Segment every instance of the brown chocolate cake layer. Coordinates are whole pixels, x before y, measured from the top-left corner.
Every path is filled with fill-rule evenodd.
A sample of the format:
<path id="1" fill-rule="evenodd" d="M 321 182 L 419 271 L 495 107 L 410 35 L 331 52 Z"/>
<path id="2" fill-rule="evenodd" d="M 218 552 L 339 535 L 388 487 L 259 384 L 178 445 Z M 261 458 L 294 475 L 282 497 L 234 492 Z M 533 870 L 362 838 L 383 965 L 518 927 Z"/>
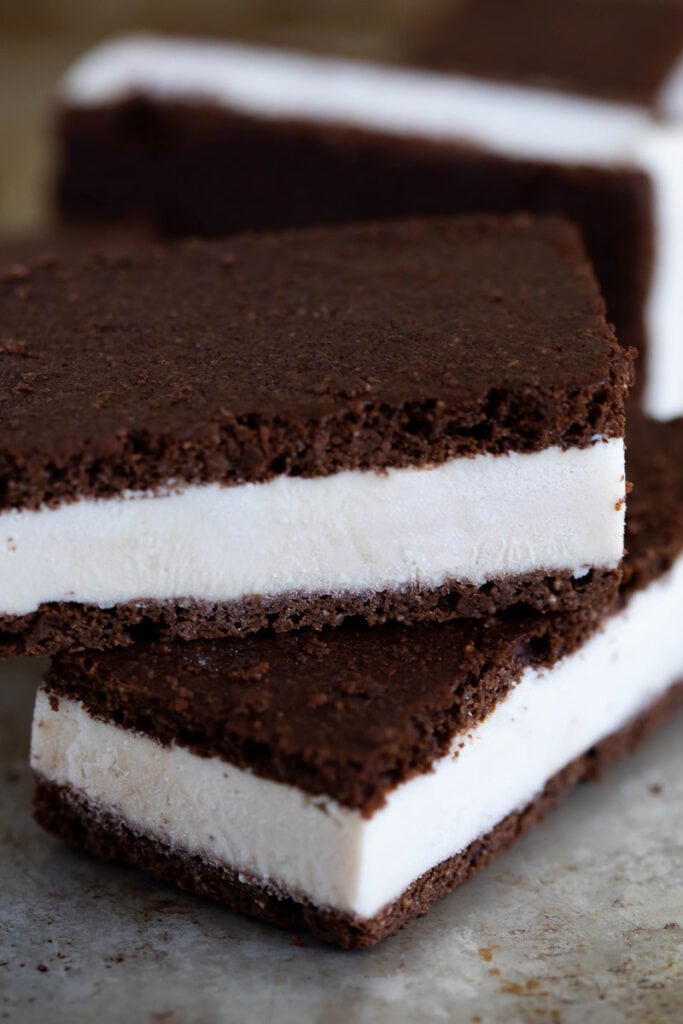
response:
<path id="1" fill-rule="evenodd" d="M 683 419 L 664 424 L 640 416 L 634 407 L 628 411 L 629 424 L 627 440 L 627 477 L 633 486 L 628 498 L 628 510 L 626 518 L 626 557 L 623 564 L 622 596 L 626 598 L 635 590 L 642 589 L 670 568 L 683 549 Z"/>
<path id="2" fill-rule="evenodd" d="M 460 4 L 446 3 L 442 14 L 436 14 L 409 56 L 418 65 L 484 78 L 510 81 L 640 105 L 657 109 L 659 92 L 683 52 L 683 11 L 680 4 L 647 0 L 506 0 L 466 0 Z"/>
<path id="3" fill-rule="evenodd" d="M 458 622 L 412 626 L 395 625 L 374 629 L 343 627 L 318 634 L 302 632 L 276 636 L 246 637 L 238 641 L 198 641 L 192 644 L 139 646 L 119 651 L 55 656 L 45 681 L 50 695 L 81 701 L 91 715 L 166 743 L 180 744 L 203 756 L 219 756 L 258 775 L 294 785 L 314 795 L 325 794 L 368 815 L 382 805 L 390 788 L 426 770 L 449 749 L 454 734 L 482 721 L 530 666 L 549 666 L 581 646 L 599 622 L 605 607 L 575 616 L 534 616 L 502 622 Z"/>
<path id="4" fill-rule="evenodd" d="M 217 754 L 260 775 L 296 785 L 311 793 L 331 795 L 340 803 L 369 813 L 382 804 L 389 788 L 423 771 L 447 749 L 455 732 L 483 720 L 529 665 L 548 666 L 578 648 L 597 627 L 610 605 L 585 603 L 571 615 L 513 614 L 493 620 L 425 624 L 407 629 L 398 624 L 370 630 L 350 625 L 336 629 L 173 645 L 155 644 L 99 654 L 93 651 L 55 656 L 46 681 L 50 692 L 80 700 L 93 715 L 170 742 L 175 741 L 205 756 Z M 672 424 L 641 423 L 633 416 L 629 444 L 629 477 L 633 482 L 633 523 L 628 529 L 627 583 L 617 607 L 667 569 L 683 549 L 683 420 Z"/>
<path id="5" fill-rule="evenodd" d="M 264 630 L 282 633 L 304 628 L 320 631 L 354 619 L 374 627 L 389 622 L 408 624 L 423 622 L 442 623 L 464 618 L 486 618 L 503 610 L 521 613 L 528 611 L 599 614 L 617 594 L 622 574 L 621 570 L 592 570 L 577 579 L 569 572 L 550 575 L 540 573 L 498 579 L 479 586 L 454 580 L 436 589 L 403 588 L 399 591 L 370 592 L 363 594 L 293 594 L 276 597 L 257 596 L 236 601 L 216 603 L 192 600 L 156 601 L 141 600 L 107 607 L 60 601 L 41 605 L 35 612 L 19 616 L 0 615 L 0 657 L 47 654 L 60 651 L 101 650 L 145 643 L 245 637 Z"/>
<path id="6" fill-rule="evenodd" d="M 328 229 L 278 235 L 246 235 L 228 242 L 143 251 L 76 264 L 68 258 L 6 266 L 0 278 L 0 381 L 4 435 L 0 451 L 0 508 L 23 508 L 178 483 L 264 481 L 279 475 L 318 476 L 346 469 L 434 465 L 455 456 L 589 445 L 594 435 L 619 436 L 623 433 L 623 399 L 632 369 L 605 321 L 602 300 L 574 229 L 558 220 L 476 218 Z"/>
<path id="7" fill-rule="evenodd" d="M 36 776 L 35 816 L 39 824 L 57 836 L 81 847 L 101 858 L 122 861 L 198 895 L 216 899 L 245 914 L 292 929 L 308 929 L 319 939 L 347 948 L 369 947 L 396 932 L 413 918 L 425 914 L 436 899 L 443 897 L 486 865 L 540 820 L 580 782 L 595 780 L 614 761 L 633 750 L 683 702 L 683 684 L 677 685 L 629 724 L 600 743 L 557 773 L 524 809 L 509 815 L 489 832 L 457 854 L 428 871 L 409 886 L 402 895 L 370 920 L 360 920 L 331 909 L 316 907 L 307 900 L 273 890 L 257 880 L 167 846 L 130 829 L 125 821 L 83 801 L 74 791 Z"/>
<path id="8" fill-rule="evenodd" d="M 462 140 L 429 140 L 325 123 L 261 117 L 212 105 L 201 99 L 165 102 L 138 94 L 107 106 L 65 107 L 59 119 L 61 162 L 56 201 L 64 217 L 78 221 L 142 221 L 166 236 L 220 236 L 236 231 L 413 216 L 530 211 L 537 214 L 561 213 L 579 225 L 622 345 L 645 348 L 644 310 L 653 263 L 653 191 L 647 174 L 634 166 L 590 167 L 499 156 Z"/>

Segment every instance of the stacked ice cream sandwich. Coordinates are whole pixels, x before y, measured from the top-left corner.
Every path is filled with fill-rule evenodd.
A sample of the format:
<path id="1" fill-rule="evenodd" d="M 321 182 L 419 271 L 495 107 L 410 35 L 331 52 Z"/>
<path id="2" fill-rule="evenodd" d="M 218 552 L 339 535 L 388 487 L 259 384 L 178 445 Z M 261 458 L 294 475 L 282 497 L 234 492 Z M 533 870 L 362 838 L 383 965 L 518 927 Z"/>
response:
<path id="1" fill-rule="evenodd" d="M 475 80 L 477 76 L 353 65 L 225 47 L 145 41 L 100 50 L 75 69 L 65 86 L 63 207 L 83 214 L 133 211 L 168 228 L 185 230 L 176 169 L 228 149 L 260 196 L 241 208 L 249 226 L 424 212 L 415 198 L 429 179 L 462 196 L 464 173 L 491 190 L 471 191 L 463 206 L 508 212 L 309 227 L 113 252 L 26 251 L 2 273 L 0 371 L 7 430 L 0 454 L 0 643 L 6 652 L 54 655 L 36 703 L 31 758 L 37 785 L 36 816 L 49 831 L 102 857 L 117 859 L 249 914 L 347 946 L 370 946 L 401 927 L 492 859 L 580 781 L 592 778 L 669 714 L 683 694 L 683 637 L 675 626 L 683 582 L 683 426 L 650 422 L 624 403 L 633 375 L 632 339 L 646 352 L 649 408 L 673 408 L 656 383 L 661 367 L 674 385 L 676 302 L 670 276 L 680 259 L 669 158 L 683 143 L 674 119 L 658 127 L 644 104 Z M 302 217 L 289 185 L 273 192 L 249 161 L 257 150 L 300 168 L 310 216 Z M 618 327 L 617 340 L 578 229 L 561 217 L 512 214 L 519 206 L 577 216 L 587 234 Z M 373 163 L 389 184 L 385 209 L 354 187 Z M 321 206 L 322 163 L 334 170 L 342 210 Z M 191 222 L 209 234 L 235 227 L 209 206 Z M 519 153 L 498 138 L 507 121 Z M 468 136 L 464 124 L 484 126 L 488 137 Z"/>

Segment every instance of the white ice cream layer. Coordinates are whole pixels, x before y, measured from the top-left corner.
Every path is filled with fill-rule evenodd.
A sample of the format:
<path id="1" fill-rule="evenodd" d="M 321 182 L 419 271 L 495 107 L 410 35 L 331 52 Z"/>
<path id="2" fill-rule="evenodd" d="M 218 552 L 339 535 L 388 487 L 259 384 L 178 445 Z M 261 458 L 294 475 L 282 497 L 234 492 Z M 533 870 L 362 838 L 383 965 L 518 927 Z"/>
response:
<path id="1" fill-rule="evenodd" d="M 679 286 L 683 254 L 683 126 L 674 119 L 683 112 L 683 64 L 663 92 L 662 111 L 675 117 L 662 125 L 645 109 L 624 104 L 463 77 L 232 44 L 133 36 L 102 44 L 80 59 L 62 81 L 62 100 L 77 106 L 113 103 L 136 93 L 160 99 L 192 98 L 218 104 L 258 118 L 281 118 L 355 126 L 389 134 L 474 144 L 506 157 L 600 167 L 632 167 L 646 171 L 654 191 L 654 272 L 645 316 L 648 333 L 646 412 L 661 419 L 683 414 L 683 290 Z"/>
<path id="2" fill-rule="evenodd" d="M 252 595 L 275 596 L 293 592 L 341 594 L 404 588 L 412 584 L 432 588 L 454 579 L 482 585 L 486 580 L 542 570 L 583 574 L 591 567 L 615 566 L 623 552 L 624 445 L 620 438 L 577 449 L 548 448 L 533 454 L 488 455 L 454 459 L 432 468 L 391 469 L 385 472 L 349 471 L 311 479 L 282 476 L 260 484 L 189 486 L 177 493 L 129 495 L 111 499 L 85 500 L 36 511 L 11 511 L 0 514 L 0 613 L 20 615 L 35 610 L 42 602 L 71 601 L 106 606 L 133 600 L 189 599 L 226 602 Z"/>
<path id="3" fill-rule="evenodd" d="M 510 814 L 531 802 L 549 778 L 604 737 L 619 729 L 683 677 L 683 630 L 679 629 L 683 592 L 683 557 L 670 573 L 641 592 L 578 651 L 547 671 L 527 670 L 518 685 L 476 729 L 455 738 L 450 754 L 434 763 L 434 770 L 398 786 L 390 793 L 386 804 L 368 820 L 330 799 L 309 796 L 293 786 L 262 779 L 215 758 L 200 758 L 180 746 L 162 746 L 149 738 L 94 719 L 77 702 L 61 698 L 55 712 L 44 692 L 39 693 L 35 712 L 31 754 L 34 770 L 58 785 L 69 785 L 103 811 L 120 816 L 134 829 L 181 850 L 192 852 L 324 905 L 368 919 L 427 870 L 459 852 Z"/>
<path id="4" fill-rule="evenodd" d="M 65 76 L 62 85 L 62 100 L 80 106 L 117 102 L 135 93 L 162 99 L 201 99 L 259 116 L 356 125 L 375 130 L 433 138 L 460 138 L 522 157 L 611 164 L 632 157 L 635 137 L 650 124 L 647 112 L 636 107 L 517 86 L 500 85 L 457 76 L 234 44 L 135 36 L 103 44 L 82 57 Z"/>

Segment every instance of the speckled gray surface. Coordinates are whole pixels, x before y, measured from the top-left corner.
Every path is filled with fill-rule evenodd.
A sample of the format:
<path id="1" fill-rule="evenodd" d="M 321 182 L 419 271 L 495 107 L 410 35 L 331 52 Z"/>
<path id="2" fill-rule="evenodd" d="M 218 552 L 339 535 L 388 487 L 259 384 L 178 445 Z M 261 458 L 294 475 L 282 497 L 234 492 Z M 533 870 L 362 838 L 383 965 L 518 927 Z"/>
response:
<path id="1" fill-rule="evenodd" d="M 0 670 L 0 1019 L 24 1024 L 71 1024 L 82 1021 L 164 1024 L 372 1024 L 376 1022 L 472 1024 L 623 1022 L 677 1022 L 683 1020 L 683 715 L 671 724 L 640 753 L 613 770 L 600 786 L 585 787 L 491 867 L 393 940 L 369 952 L 341 953 L 241 919 L 219 907 L 185 896 L 127 870 L 97 863 L 42 834 L 30 817 L 31 783 L 26 762 L 32 696 L 39 665 L 14 662 Z"/>

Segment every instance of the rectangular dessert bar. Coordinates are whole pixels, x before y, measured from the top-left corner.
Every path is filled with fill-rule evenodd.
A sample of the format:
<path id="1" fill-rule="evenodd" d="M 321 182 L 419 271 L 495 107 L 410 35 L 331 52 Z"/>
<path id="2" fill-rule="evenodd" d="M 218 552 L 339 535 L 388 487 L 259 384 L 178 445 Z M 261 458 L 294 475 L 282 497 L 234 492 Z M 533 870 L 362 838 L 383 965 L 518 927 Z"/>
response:
<path id="1" fill-rule="evenodd" d="M 119 859 L 268 921 L 311 929 L 318 937 L 345 946 L 369 946 L 389 935 L 488 862 L 556 803 L 578 781 L 595 777 L 607 763 L 639 742 L 683 698 L 683 635 L 678 627 L 683 588 L 683 423 L 668 426 L 643 424 L 630 436 L 628 468 L 636 486 L 628 523 L 629 553 L 621 597 L 605 616 L 545 615 L 367 630 L 355 627 L 179 645 L 56 656 L 36 703 L 31 756 L 37 782 L 36 815 L 45 828 L 103 857 Z"/>
<path id="2" fill-rule="evenodd" d="M 338 623 L 351 614 L 373 622 L 485 615 L 520 603 L 544 610 L 600 601 L 616 589 L 623 546 L 624 491 L 623 404 L 632 366 L 605 321 L 603 304 L 575 231 L 562 221 L 481 218 L 325 228 L 109 255 L 29 259 L 0 273 L 0 407 L 5 428 L 0 446 L 0 651 L 31 654 L 75 646 L 102 648 L 144 639 L 232 635 Z"/>
<path id="3" fill-rule="evenodd" d="M 643 351 L 644 407 L 662 419 L 683 413 L 683 190 L 680 173 L 683 157 L 683 12 L 650 4 L 596 4 L 477 0 L 436 26 L 428 38 L 419 34 L 403 65 L 388 66 L 224 43 L 139 37 L 116 40 L 87 54 L 67 75 L 61 90 L 59 205 L 66 217 L 100 219 L 141 218 L 168 234 L 220 235 L 235 230 L 405 216 L 478 212 L 561 212 L 580 225 L 621 341 Z"/>

